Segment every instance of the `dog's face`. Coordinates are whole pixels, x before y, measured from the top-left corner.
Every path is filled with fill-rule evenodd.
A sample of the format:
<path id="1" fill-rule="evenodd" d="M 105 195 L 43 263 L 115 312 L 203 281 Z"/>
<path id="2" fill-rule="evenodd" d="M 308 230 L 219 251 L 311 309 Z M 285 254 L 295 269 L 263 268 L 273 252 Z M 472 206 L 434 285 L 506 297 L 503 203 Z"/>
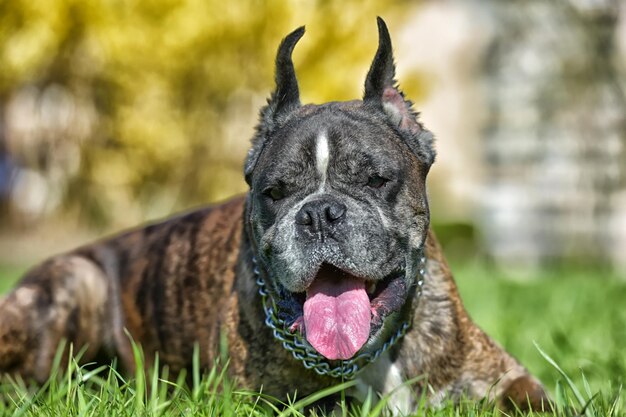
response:
<path id="1" fill-rule="evenodd" d="M 366 81 L 364 100 L 301 106 L 291 56 L 293 48 L 304 32 L 302 28 L 289 35 L 279 47 L 276 74 L 277 88 L 261 115 L 261 122 L 246 164 L 246 178 L 251 187 L 247 210 L 247 228 L 257 256 L 269 280 L 283 314 L 317 351 L 329 359 L 349 359 L 359 352 L 377 347 L 400 323 L 399 314 L 411 300 L 421 250 L 429 224 L 429 216 L 425 185 L 426 176 L 433 161 L 432 136 L 418 122 L 407 101 L 395 86 L 393 60 L 388 32 L 383 22 L 379 19 L 379 47 Z"/>

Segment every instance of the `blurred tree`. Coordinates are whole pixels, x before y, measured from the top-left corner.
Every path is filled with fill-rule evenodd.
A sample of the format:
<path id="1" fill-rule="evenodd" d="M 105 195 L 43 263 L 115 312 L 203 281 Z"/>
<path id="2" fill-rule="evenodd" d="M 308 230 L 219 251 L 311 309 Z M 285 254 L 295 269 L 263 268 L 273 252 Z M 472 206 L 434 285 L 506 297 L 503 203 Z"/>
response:
<path id="1" fill-rule="evenodd" d="M 228 196 L 246 190 L 240 172 L 258 109 L 273 86 L 273 57 L 280 38 L 299 25 L 306 23 L 310 32 L 294 54 L 305 102 L 359 97 L 366 70 L 376 48 L 375 15 L 382 14 L 393 27 L 412 4 L 401 1 L 338 2 L 320 1 L 297 2 L 245 0 L 234 2 L 211 0 L 128 2 L 113 0 L 50 0 L 44 3 L 21 0 L 0 0 L 0 135 L 19 168 L 14 187 L 14 213 L 31 224 L 45 215 L 62 212 L 98 225 L 128 225 L 191 205 Z"/>

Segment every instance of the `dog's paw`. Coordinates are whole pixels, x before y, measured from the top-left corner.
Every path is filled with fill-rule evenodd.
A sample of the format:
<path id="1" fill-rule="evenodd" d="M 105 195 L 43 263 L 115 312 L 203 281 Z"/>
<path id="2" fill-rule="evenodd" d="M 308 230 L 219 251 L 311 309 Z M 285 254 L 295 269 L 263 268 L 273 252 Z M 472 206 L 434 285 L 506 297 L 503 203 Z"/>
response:
<path id="1" fill-rule="evenodd" d="M 525 412 L 533 411 L 538 412 L 548 412 L 552 410 L 552 405 L 549 398 L 541 384 L 532 377 L 528 375 L 524 375 L 512 381 L 509 386 L 505 389 L 501 395 L 499 403 L 501 408 L 506 411 L 510 411 L 519 410 Z"/>

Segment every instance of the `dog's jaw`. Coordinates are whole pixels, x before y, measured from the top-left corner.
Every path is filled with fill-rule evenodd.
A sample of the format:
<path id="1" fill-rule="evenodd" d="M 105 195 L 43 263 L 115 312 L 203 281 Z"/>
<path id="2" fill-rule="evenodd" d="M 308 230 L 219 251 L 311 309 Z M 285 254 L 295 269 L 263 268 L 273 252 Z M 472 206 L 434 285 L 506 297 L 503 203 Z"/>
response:
<path id="1" fill-rule="evenodd" d="M 263 266 L 259 265 L 256 258 L 252 258 L 253 269 L 266 316 L 265 324 L 272 329 L 275 339 L 297 359 L 303 362 L 304 366 L 322 375 L 351 379 L 366 366 L 397 343 L 410 328 L 412 315 L 421 295 L 426 271 L 426 258 L 421 256 L 413 283 L 407 286 L 409 288 L 407 298 L 401 302 L 396 301 L 397 311 L 387 304 L 385 297 L 394 297 L 393 281 L 404 281 L 405 277 L 400 277 L 380 283 L 377 289 L 370 296 L 373 326 L 363 347 L 350 358 L 339 361 L 326 358 L 311 346 L 306 340 L 306 331 L 301 303 L 304 298 L 283 289 L 274 277 L 270 277 Z M 404 284 L 399 286 L 405 288 Z"/>

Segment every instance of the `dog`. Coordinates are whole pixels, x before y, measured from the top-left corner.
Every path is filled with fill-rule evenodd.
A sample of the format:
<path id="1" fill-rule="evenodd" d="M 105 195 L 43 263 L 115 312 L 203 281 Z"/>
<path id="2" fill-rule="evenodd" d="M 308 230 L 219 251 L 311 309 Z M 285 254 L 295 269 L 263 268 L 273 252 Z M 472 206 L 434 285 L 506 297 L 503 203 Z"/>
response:
<path id="1" fill-rule="evenodd" d="M 366 79 L 363 100 L 302 105 L 291 54 L 304 32 L 304 26 L 289 34 L 279 46 L 276 59 L 275 89 L 262 111 L 243 169 L 250 189 L 247 195 L 118 235 L 54 257 L 31 270 L 0 303 L 0 372 L 43 381 L 48 378 L 57 347 L 63 339 L 84 350 L 83 362 L 116 356 L 127 371 L 135 370 L 130 338 L 142 346 L 148 367 L 154 363 L 155 353 L 174 373 L 190 366 L 196 343 L 203 367 L 209 368 L 219 356 L 220 334 L 227 339 L 230 374 L 243 386 L 281 398 L 295 391 L 304 396 L 342 380 L 357 380 L 348 395 L 362 399 L 369 390 L 390 396 L 390 408 L 396 412 L 410 412 L 423 395 L 431 405 L 463 396 L 494 399 L 502 408 L 543 409 L 549 400 L 540 382 L 472 322 L 461 302 L 454 280 L 430 224 L 425 180 L 435 157 L 432 134 L 426 130 L 397 86 L 391 41 L 385 22 L 378 17 L 379 45 Z"/>

